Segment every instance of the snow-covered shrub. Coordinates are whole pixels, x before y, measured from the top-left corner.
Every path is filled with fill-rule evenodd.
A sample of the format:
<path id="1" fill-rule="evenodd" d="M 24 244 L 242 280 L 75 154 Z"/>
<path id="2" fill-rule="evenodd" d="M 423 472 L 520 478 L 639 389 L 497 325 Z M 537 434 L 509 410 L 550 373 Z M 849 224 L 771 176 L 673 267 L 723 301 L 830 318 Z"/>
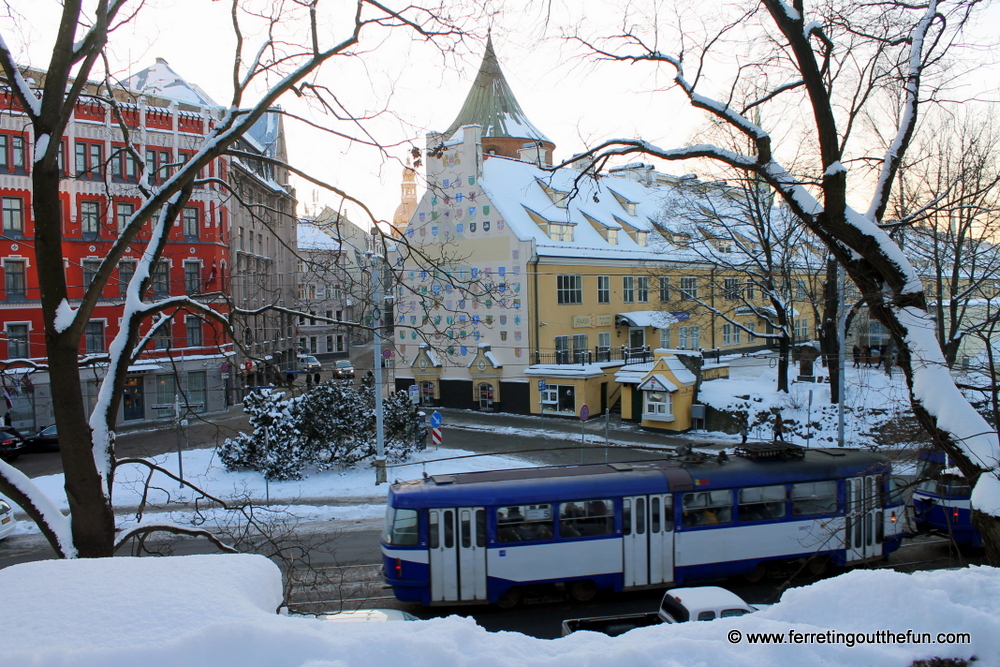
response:
<path id="1" fill-rule="evenodd" d="M 370 407 L 365 405 L 356 389 L 347 383 L 334 381 L 320 384 L 302 397 L 303 411 L 308 417 L 303 425 L 303 437 L 307 444 L 310 460 L 320 469 L 350 466 L 363 457 L 364 444 L 367 439 Z"/>
<path id="2" fill-rule="evenodd" d="M 330 381 L 319 385 L 300 397 L 287 398 L 269 389 L 245 397 L 244 408 L 249 416 L 252 430 L 226 440 L 219 448 L 220 459 L 228 469 L 254 469 L 272 480 L 299 479 L 306 465 L 321 470 L 334 467 L 347 468 L 376 454 L 375 398 L 373 381 L 367 377 L 358 388 L 341 381 Z M 411 452 L 423 450 L 426 431 L 421 415 L 404 391 L 385 398 L 383 405 L 386 457 L 392 461 L 404 460 Z"/>
<path id="3" fill-rule="evenodd" d="M 391 461 L 398 461 L 405 460 L 409 454 L 415 451 L 422 451 L 426 445 L 427 426 L 424 422 L 423 414 L 409 397 L 408 392 L 400 391 L 386 398 L 383 403 L 385 446 L 386 456 Z"/>
<path id="4" fill-rule="evenodd" d="M 250 469 L 259 471 L 269 480 L 301 479 L 301 470 L 307 462 L 302 455 L 304 443 L 301 434 L 302 411 L 300 405 L 302 398 L 284 398 L 282 394 L 269 389 L 249 394 L 244 400 L 244 410 L 249 415 L 252 432 L 242 432 L 234 438 L 227 439 L 219 448 L 218 453 L 223 464 L 230 469 Z"/>

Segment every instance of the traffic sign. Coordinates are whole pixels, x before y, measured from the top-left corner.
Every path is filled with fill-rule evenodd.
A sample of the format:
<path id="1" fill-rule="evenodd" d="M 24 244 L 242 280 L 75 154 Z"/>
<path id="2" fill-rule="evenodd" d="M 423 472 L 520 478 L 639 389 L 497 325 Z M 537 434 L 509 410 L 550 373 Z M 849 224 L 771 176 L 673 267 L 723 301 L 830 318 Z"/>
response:
<path id="1" fill-rule="evenodd" d="M 588 406 L 585 403 L 580 410 L 580 417 L 581 421 L 586 422 L 589 418 L 590 415 Z"/>
<path id="2" fill-rule="evenodd" d="M 436 446 L 440 446 L 442 443 L 442 433 L 440 428 L 432 428 L 432 443 Z"/>
<path id="3" fill-rule="evenodd" d="M 437 428 L 441 427 L 443 422 L 443 418 L 440 412 L 436 411 L 430 415 L 430 424 L 433 428 Z"/>
<path id="4" fill-rule="evenodd" d="M 544 392 L 546 389 L 546 382 L 544 379 L 540 379 L 537 384 L 539 393 L 540 392 Z"/>
<path id="5" fill-rule="evenodd" d="M 390 349 L 384 349 L 382 352 L 382 356 L 387 359 L 392 357 L 394 352 Z"/>

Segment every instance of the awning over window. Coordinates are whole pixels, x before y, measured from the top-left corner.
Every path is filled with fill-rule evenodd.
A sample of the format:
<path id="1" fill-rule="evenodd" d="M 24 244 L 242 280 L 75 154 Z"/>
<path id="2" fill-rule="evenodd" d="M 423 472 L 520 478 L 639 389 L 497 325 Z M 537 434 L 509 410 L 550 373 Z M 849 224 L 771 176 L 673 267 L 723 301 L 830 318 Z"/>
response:
<path id="1" fill-rule="evenodd" d="M 651 327 L 659 329 L 667 329 L 670 325 L 679 322 L 677 317 L 667 312 L 651 310 L 635 311 L 616 314 L 616 321 L 619 326 L 625 324 L 635 327 Z"/>

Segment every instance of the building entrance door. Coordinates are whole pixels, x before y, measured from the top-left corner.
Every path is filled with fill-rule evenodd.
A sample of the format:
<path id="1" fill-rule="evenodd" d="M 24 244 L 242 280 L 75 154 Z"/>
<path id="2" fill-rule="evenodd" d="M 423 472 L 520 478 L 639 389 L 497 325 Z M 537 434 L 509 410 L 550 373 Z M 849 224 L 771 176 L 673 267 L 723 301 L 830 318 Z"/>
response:
<path id="1" fill-rule="evenodd" d="M 143 378 L 139 376 L 126 377 L 123 395 L 123 404 L 124 420 L 140 420 L 145 419 L 143 393 Z"/>

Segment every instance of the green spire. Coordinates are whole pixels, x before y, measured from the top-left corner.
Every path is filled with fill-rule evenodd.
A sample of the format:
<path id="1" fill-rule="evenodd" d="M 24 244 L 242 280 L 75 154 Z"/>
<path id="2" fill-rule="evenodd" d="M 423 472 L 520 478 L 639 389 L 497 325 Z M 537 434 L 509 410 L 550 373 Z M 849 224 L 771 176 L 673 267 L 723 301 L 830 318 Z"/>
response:
<path id="1" fill-rule="evenodd" d="M 458 116 L 444 134 L 448 138 L 452 137 L 459 128 L 466 125 L 481 125 L 483 137 L 508 137 L 547 141 L 551 141 L 527 119 L 505 79 L 495 55 L 491 36 L 488 36 L 485 54 L 478 74 Z"/>

